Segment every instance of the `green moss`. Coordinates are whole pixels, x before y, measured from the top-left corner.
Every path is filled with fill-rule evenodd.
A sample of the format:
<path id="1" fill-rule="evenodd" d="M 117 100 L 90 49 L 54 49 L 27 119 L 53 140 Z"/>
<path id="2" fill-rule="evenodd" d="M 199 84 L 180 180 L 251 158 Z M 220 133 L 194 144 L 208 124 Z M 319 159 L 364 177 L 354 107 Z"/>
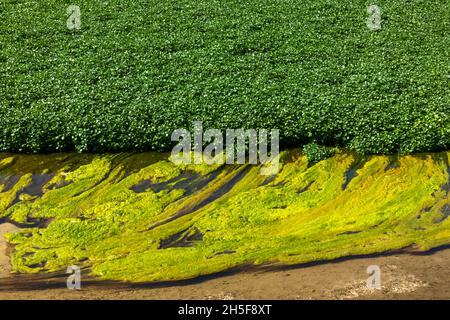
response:
<path id="1" fill-rule="evenodd" d="M 190 278 L 246 264 L 280 263 L 293 264 L 341 257 L 351 255 L 376 253 L 414 245 L 419 251 L 450 243 L 450 223 L 445 210 L 449 200 L 448 152 L 402 156 L 392 165 L 392 157 L 382 156 L 360 157 L 353 153 L 341 153 L 313 165 L 297 150 L 283 152 L 280 156 L 282 163 L 280 172 L 271 178 L 260 175 L 260 167 L 247 165 L 217 166 L 194 165 L 178 166 L 170 162 L 167 155 L 148 153 L 139 154 L 22 156 L 0 155 L 0 177 L 20 176 L 19 180 L 9 191 L 0 193 L 1 215 L 22 223 L 29 223 L 32 218 L 51 219 L 45 228 L 28 228 L 8 236 L 8 241 L 16 245 L 12 261 L 15 272 L 31 273 L 61 270 L 72 264 L 90 268 L 92 274 L 107 279 L 134 281 L 158 281 Z M 55 174 L 42 186 L 43 196 L 29 196 L 22 190 L 33 183 L 33 175 L 45 173 Z M 11 206 L 17 195 L 20 201 Z"/>

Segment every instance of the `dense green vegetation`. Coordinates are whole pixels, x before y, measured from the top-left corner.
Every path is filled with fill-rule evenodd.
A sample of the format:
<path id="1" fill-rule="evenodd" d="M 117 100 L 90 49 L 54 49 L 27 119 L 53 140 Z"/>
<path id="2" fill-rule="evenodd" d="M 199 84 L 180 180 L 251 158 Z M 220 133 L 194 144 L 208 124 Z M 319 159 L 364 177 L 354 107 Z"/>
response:
<path id="1" fill-rule="evenodd" d="M 308 160 L 308 161 L 313 163 L 328 158 L 333 155 L 333 150 L 324 146 L 318 145 L 318 144 L 314 142 L 304 145 L 303 149 L 303 153 L 304 153 Z"/>
<path id="2" fill-rule="evenodd" d="M 0 150 L 16 152 L 44 152 L 70 150 L 98 152 L 124 150 L 168 150 L 172 145 L 170 135 L 175 128 L 191 128 L 193 120 L 203 120 L 205 128 L 279 128 L 283 146 L 300 145 L 312 142 L 333 146 L 340 145 L 364 153 L 431 151 L 448 148 L 450 144 L 450 93 L 449 89 L 450 35 L 450 1 L 446 0 L 354 0 L 256 0 L 248 1 L 226 0 L 135 0 L 131 1 L 65 0 L 5 0 L 0 5 Z M 366 28 L 367 6 L 373 3 L 382 8 L 382 29 L 375 32 Z M 66 28 L 66 8 L 73 3 L 81 7 L 81 29 L 71 31 Z"/>
<path id="3" fill-rule="evenodd" d="M 178 166 L 169 161 L 165 155 L 151 153 L 102 155 L 59 154 L 50 156 L 0 154 L 0 219 L 20 224 L 21 230 L 6 237 L 14 247 L 12 261 L 15 272 L 30 273 L 60 271 L 75 264 L 104 279 L 135 281 L 155 281 L 191 278 L 245 265 L 278 264 L 293 264 L 361 254 L 369 254 L 407 247 L 411 250 L 425 250 L 450 243 L 450 187 L 448 169 L 450 152 L 402 156 L 374 156 L 360 157 L 354 154 L 341 153 L 312 165 L 299 151 L 292 150 L 281 153 L 281 171 L 270 179 L 261 175 L 259 166 L 241 165 L 208 166 L 202 165 Z"/>

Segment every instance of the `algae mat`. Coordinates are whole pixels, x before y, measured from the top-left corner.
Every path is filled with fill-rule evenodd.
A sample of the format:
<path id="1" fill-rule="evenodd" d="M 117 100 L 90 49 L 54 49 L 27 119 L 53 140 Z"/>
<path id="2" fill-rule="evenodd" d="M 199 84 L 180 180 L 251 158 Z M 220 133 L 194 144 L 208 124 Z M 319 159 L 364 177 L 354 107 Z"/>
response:
<path id="1" fill-rule="evenodd" d="M 185 279 L 246 265 L 277 264 L 293 264 L 332 259 L 345 256 L 383 252 L 408 247 L 421 251 L 450 243 L 449 152 L 402 156 L 374 156 L 362 157 L 352 153 L 341 153 L 315 164 L 309 164 L 305 156 L 294 149 L 280 153 L 281 169 L 275 177 L 260 176 L 260 167 L 251 165 L 195 165 L 179 166 L 170 162 L 168 154 L 147 153 L 135 154 L 128 153 L 101 155 L 71 154 L 39 155 L 0 154 L 0 222 L 10 222 L 21 228 L 19 232 L 6 235 L 8 242 L 13 245 L 12 264 L 14 273 L 35 273 L 65 270 L 70 264 L 88 268 L 92 275 L 107 279 L 141 282 Z"/>

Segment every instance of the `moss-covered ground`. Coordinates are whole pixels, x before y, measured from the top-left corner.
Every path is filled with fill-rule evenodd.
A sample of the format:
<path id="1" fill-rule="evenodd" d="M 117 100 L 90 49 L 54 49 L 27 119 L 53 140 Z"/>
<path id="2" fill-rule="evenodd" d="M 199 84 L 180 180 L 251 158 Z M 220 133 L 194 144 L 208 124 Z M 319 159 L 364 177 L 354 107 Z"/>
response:
<path id="1" fill-rule="evenodd" d="M 94 275 L 102 278 L 137 282 L 185 279 L 216 272 L 243 265 L 278 264 L 294 264 L 361 254 L 370 254 L 408 247 L 423 250 L 450 243 L 449 156 L 448 152 L 401 156 L 362 156 L 343 152 L 316 164 L 309 164 L 305 156 L 295 150 L 281 152 L 281 169 L 275 177 L 260 176 L 260 166 L 240 165 L 209 166 L 201 165 L 178 166 L 172 163 L 166 154 L 155 153 L 94 155 L 79 154 L 31 155 L 0 154 L 0 221 L 10 221 L 22 227 L 20 232 L 8 235 L 8 240 L 15 248 L 12 258 L 13 271 L 23 273 L 61 271 L 74 264 L 86 268 Z"/>

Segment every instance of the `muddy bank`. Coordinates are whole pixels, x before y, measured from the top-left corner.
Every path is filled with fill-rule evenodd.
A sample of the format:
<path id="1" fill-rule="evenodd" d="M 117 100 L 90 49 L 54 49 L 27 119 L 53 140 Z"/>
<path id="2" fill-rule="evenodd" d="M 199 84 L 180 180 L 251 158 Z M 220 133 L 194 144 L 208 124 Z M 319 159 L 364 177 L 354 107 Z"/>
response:
<path id="1" fill-rule="evenodd" d="M 450 299 L 450 249 L 443 249 L 426 255 L 396 254 L 347 260 L 285 270 L 258 270 L 224 273 L 220 276 L 210 277 L 171 284 L 130 285 L 113 282 L 101 282 L 88 278 L 82 279 L 82 289 L 78 291 L 69 290 L 65 288 L 66 274 L 27 276 L 0 280 L 0 299 Z M 367 275 L 366 270 L 369 265 L 378 265 L 381 270 L 382 289 L 369 290 L 366 286 Z M 27 283 L 27 279 L 35 279 Z"/>
<path id="2" fill-rule="evenodd" d="M 5 233 L 12 233 L 18 231 L 19 229 L 18 227 L 10 223 L 1 223 L 0 226 L 0 279 L 10 277 L 11 268 L 10 261 L 10 247 L 7 242 L 4 236 Z"/>

